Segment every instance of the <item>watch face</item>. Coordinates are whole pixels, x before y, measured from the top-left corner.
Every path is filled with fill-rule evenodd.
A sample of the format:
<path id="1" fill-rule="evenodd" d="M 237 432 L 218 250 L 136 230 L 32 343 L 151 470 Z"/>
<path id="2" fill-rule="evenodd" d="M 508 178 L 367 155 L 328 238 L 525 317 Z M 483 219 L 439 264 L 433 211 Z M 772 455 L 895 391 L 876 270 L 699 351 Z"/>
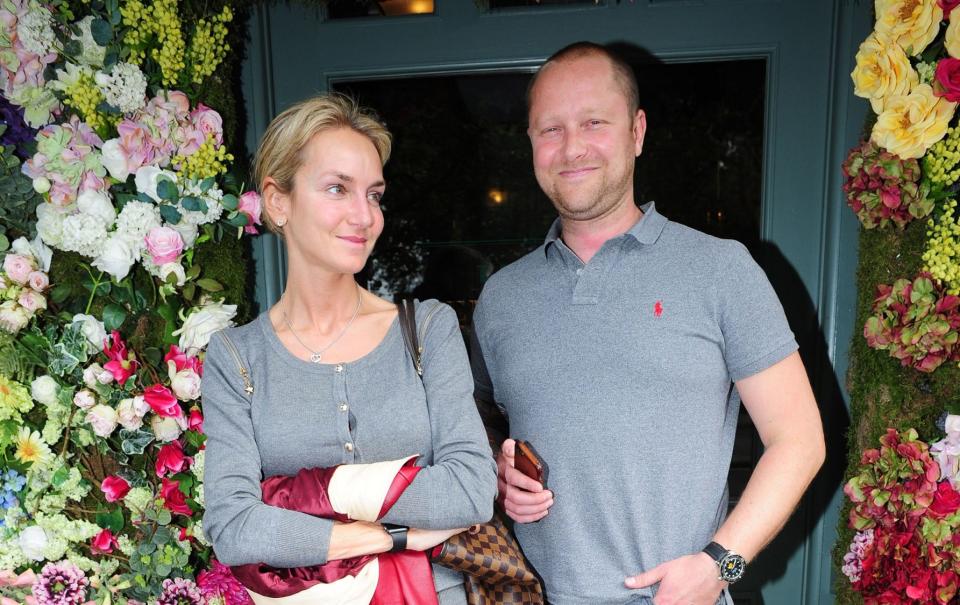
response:
<path id="1" fill-rule="evenodd" d="M 720 570 L 720 578 L 725 581 L 731 583 L 735 582 L 743 576 L 746 564 L 742 556 L 732 553 L 727 553 L 718 563 Z"/>

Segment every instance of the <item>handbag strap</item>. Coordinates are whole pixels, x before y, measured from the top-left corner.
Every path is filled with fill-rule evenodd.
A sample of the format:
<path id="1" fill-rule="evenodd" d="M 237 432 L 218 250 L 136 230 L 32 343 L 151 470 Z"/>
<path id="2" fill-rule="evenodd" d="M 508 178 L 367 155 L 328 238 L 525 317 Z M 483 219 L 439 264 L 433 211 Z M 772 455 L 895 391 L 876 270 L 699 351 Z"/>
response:
<path id="1" fill-rule="evenodd" d="M 416 314 L 415 301 L 410 298 L 402 298 L 397 302 L 398 312 L 398 318 L 404 343 L 407 350 L 413 362 L 418 375 L 422 378 L 423 374 L 422 359 L 422 348 L 419 344 L 416 326 Z"/>

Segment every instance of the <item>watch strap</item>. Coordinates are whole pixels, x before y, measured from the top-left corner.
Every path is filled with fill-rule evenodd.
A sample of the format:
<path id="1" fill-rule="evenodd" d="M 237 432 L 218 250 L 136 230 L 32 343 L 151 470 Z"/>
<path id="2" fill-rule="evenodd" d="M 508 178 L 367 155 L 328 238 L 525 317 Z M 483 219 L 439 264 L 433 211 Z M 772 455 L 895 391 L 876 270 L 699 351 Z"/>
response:
<path id="1" fill-rule="evenodd" d="M 382 525 L 391 538 L 393 543 L 393 545 L 389 552 L 397 552 L 406 550 L 407 542 L 408 527 L 389 523 L 383 523 Z"/>
<path id="2" fill-rule="evenodd" d="M 702 551 L 712 558 L 715 562 L 719 563 L 724 556 L 729 552 L 726 548 L 719 544 L 711 541 Z"/>

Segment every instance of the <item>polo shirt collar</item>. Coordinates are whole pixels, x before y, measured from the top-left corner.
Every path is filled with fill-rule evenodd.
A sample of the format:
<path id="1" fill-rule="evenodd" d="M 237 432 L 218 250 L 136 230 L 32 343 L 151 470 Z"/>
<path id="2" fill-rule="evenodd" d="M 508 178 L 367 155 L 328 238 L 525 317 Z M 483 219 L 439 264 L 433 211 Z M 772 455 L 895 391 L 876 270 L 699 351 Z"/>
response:
<path id="1" fill-rule="evenodd" d="M 640 244 L 649 245 L 655 243 L 659 237 L 668 219 L 656 211 L 655 202 L 651 201 L 639 207 L 644 215 L 623 235 L 628 235 L 634 238 Z M 550 227 L 544 241 L 544 252 L 546 253 L 550 246 L 558 241 L 561 235 L 561 222 L 559 216 Z"/>

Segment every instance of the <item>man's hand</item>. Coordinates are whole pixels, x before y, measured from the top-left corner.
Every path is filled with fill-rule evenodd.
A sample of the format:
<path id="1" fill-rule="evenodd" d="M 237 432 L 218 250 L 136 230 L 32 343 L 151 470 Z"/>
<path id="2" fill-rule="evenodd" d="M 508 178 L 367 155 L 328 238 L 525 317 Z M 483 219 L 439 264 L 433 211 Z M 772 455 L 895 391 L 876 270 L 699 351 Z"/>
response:
<path id="1" fill-rule="evenodd" d="M 538 521 L 547 515 L 548 510 L 553 504 L 553 495 L 551 491 L 545 490 L 540 483 L 528 477 L 514 467 L 515 441 L 512 439 L 506 439 L 503 443 L 497 458 L 498 478 L 498 497 L 509 517 L 519 523 L 528 523 Z"/>
<path id="2" fill-rule="evenodd" d="M 660 586 L 653 600 L 654 605 L 715 605 L 725 585 L 719 578 L 719 572 L 716 564 L 705 552 L 681 557 L 664 563 L 648 571 L 626 578 L 625 585 L 629 588 L 641 588 L 651 586 L 659 582 Z"/>

